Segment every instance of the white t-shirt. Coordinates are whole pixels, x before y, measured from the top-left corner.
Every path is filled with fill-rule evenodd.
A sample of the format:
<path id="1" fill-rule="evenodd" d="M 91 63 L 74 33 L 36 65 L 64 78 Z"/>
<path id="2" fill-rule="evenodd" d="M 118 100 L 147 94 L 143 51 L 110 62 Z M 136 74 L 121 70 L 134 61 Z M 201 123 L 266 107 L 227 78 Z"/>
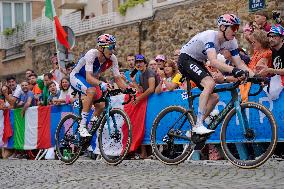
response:
<path id="1" fill-rule="evenodd" d="M 13 97 L 17 98 L 18 100 L 20 97 L 20 96 L 23 92 L 20 85 L 18 84 L 17 83 L 16 89 L 13 91 L 12 92 Z"/>
<path id="2" fill-rule="evenodd" d="M 211 30 L 207 30 L 196 35 L 186 44 L 182 47 L 180 52 L 183 53 L 187 54 L 193 58 L 201 62 L 206 62 L 207 58 L 207 51 L 210 49 L 215 49 L 217 54 L 222 50 L 225 49 L 229 50 L 231 52 L 232 56 L 237 56 L 238 54 L 238 47 L 237 40 L 234 38 L 233 40 L 227 41 L 221 44 L 219 44 L 218 39 L 218 31 Z"/>
<path id="3" fill-rule="evenodd" d="M 65 91 L 61 90 L 60 93 L 60 95 L 58 99 L 64 99 L 65 100 L 66 99 L 66 95 L 70 95 L 70 98 L 73 91 L 73 90 L 70 86 L 69 89 Z"/>

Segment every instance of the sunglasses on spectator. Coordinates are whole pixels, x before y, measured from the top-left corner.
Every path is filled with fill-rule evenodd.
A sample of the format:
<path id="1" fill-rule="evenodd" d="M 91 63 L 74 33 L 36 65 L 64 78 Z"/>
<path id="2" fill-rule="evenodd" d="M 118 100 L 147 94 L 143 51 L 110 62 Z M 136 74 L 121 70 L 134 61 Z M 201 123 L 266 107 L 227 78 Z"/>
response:
<path id="1" fill-rule="evenodd" d="M 230 26 L 230 27 L 233 32 L 235 32 L 239 30 L 239 25 L 234 25 Z"/>
<path id="2" fill-rule="evenodd" d="M 268 34 L 267 37 L 270 38 L 275 38 L 280 36 L 276 34 L 275 34 Z"/>
<path id="3" fill-rule="evenodd" d="M 156 62 L 166 62 L 164 60 L 160 59 L 156 59 Z"/>

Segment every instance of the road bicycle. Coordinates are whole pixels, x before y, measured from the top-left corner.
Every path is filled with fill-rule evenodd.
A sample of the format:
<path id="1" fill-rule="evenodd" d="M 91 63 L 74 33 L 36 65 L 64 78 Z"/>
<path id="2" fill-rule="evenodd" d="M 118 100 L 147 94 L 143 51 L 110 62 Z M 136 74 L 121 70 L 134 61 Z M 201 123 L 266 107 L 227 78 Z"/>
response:
<path id="1" fill-rule="evenodd" d="M 277 124 L 271 111 L 261 104 L 254 102 L 246 102 L 242 103 L 238 94 L 237 88 L 242 82 L 237 80 L 237 82 L 225 85 L 225 87 L 215 88 L 213 93 L 229 91 L 231 94 L 231 99 L 222 111 L 208 124 L 208 128 L 216 130 L 219 124 L 223 121 L 220 131 L 220 136 L 221 146 L 226 158 L 233 164 L 238 167 L 247 169 L 251 168 L 255 168 L 266 162 L 273 153 L 277 143 Z M 151 131 L 151 144 L 153 152 L 158 159 L 164 163 L 169 165 L 178 164 L 191 157 L 195 150 L 201 150 L 205 145 L 211 134 L 207 135 L 198 135 L 190 131 L 196 122 L 196 115 L 193 106 L 193 100 L 201 94 L 192 94 L 189 80 L 187 80 L 187 92 L 189 109 L 187 111 L 184 107 L 178 106 L 171 106 L 167 107 L 160 112 L 155 119 Z M 258 78 L 250 78 L 246 80 L 259 86 L 259 90 L 249 96 L 257 96 L 263 89 L 262 83 L 267 80 Z"/>
<path id="2" fill-rule="evenodd" d="M 127 153 L 129 152 L 132 139 L 132 126 L 128 116 L 121 108 L 112 108 L 111 103 L 111 96 L 115 96 L 122 93 L 129 95 L 127 102 L 123 102 L 122 105 L 129 103 L 133 97 L 136 98 L 135 93 L 131 88 L 124 91 L 120 89 L 114 89 L 103 93 L 103 97 L 94 103 L 105 102 L 105 108 L 96 121 L 90 121 L 88 127 L 89 132 L 92 136 L 84 138 L 79 136 L 78 127 L 81 120 L 82 104 L 81 92 L 76 91 L 79 95 L 79 99 L 74 104 L 74 106 L 79 108 L 79 114 L 77 115 L 70 113 L 62 118 L 57 127 L 55 135 L 56 153 L 60 160 L 67 164 L 73 164 L 79 157 L 82 151 L 86 149 L 90 144 L 93 136 L 97 136 L 97 142 L 99 145 L 99 149 L 101 156 L 105 159 L 108 164 L 117 165 L 122 162 Z"/>

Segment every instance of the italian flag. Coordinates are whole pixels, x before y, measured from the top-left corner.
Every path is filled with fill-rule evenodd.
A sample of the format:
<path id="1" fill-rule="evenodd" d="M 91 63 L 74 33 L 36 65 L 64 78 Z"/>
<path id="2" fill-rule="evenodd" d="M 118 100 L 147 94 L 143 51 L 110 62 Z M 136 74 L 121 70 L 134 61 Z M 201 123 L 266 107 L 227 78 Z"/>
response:
<path id="1" fill-rule="evenodd" d="M 5 127 L 10 126 L 14 134 L 9 138 L 7 147 L 14 149 L 26 150 L 37 149 L 46 149 L 52 147 L 51 138 L 51 127 L 50 129 L 51 121 L 51 106 L 45 106 L 41 107 L 31 107 L 27 109 L 24 118 L 21 113 L 23 108 L 11 110 L 9 117 L 10 120 L 4 119 L 4 123 Z"/>
<path id="2" fill-rule="evenodd" d="M 45 3 L 45 16 L 49 18 L 50 20 L 54 21 L 56 30 L 56 36 L 58 41 L 68 49 L 70 49 L 70 46 L 67 39 L 67 35 L 65 31 L 60 23 L 60 22 L 56 14 L 54 6 L 53 0 L 46 0 Z"/>
<path id="3" fill-rule="evenodd" d="M 61 106 L 47 106 L 31 107 L 26 110 L 24 118 L 22 115 L 22 108 L 18 109 L 0 111 L 0 147 L 6 147 L 10 149 L 28 150 L 37 149 L 47 149 L 55 145 L 55 139 L 54 139 L 56 128 L 61 118 L 65 116 L 69 112 L 73 112 L 73 106 L 63 105 Z"/>

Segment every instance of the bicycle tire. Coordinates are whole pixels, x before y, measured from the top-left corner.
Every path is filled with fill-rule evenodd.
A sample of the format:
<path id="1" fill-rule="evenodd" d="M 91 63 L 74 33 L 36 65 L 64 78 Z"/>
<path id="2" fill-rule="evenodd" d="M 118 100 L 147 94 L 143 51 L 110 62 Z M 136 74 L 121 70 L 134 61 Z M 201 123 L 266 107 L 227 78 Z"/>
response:
<path id="1" fill-rule="evenodd" d="M 71 134 L 74 134 L 74 133 L 69 133 L 70 135 L 68 135 L 69 139 L 66 138 L 67 132 L 65 134 L 66 128 L 66 124 L 69 125 L 70 120 L 71 122 L 72 120 L 71 125 L 67 131 L 69 131 L 71 126 L 74 127 L 72 126 L 78 127 L 79 123 L 79 117 L 73 114 L 67 114 L 67 115 L 63 117 L 56 128 L 55 137 L 56 154 L 58 158 L 59 159 L 66 164 L 69 165 L 73 164 L 79 157 L 82 150 L 82 147 L 80 143 L 80 139 L 79 134 L 77 128 L 73 128 L 71 132 L 75 132 L 75 136 L 73 141 Z M 68 156 L 64 157 L 64 150 L 68 150 L 67 149 L 73 152 L 67 154 L 71 155 L 71 158 L 67 157 Z M 62 134 L 63 131 L 63 136 L 65 137 L 61 138 Z M 76 148 L 76 153 L 75 151 Z"/>
<path id="2" fill-rule="evenodd" d="M 159 126 L 163 129 L 162 127 L 165 127 L 165 125 L 169 125 L 169 122 L 167 118 L 174 118 L 171 116 L 176 114 L 169 114 L 173 112 L 183 114 L 187 111 L 186 109 L 180 106 L 169 106 L 162 110 L 156 117 L 153 123 L 153 125 L 151 131 L 151 142 L 152 150 L 154 154 L 157 158 L 159 160 L 165 164 L 170 165 L 176 165 L 181 163 L 185 161 L 189 156 L 192 150 L 191 151 L 190 141 L 188 140 L 185 142 L 189 144 L 182 147 L 183 149 L 181 154 L 177 156 L 175 156 L 179 153 L 175 151 L 176 147 L 181 147 L 180 144 L 170 144 L 173 142 L 170 142 L 166 144 L 159 144 L 157 143 L 162 143 L 157 138 L 159 133 L 160 133 L 165 130 L 159 130 L 158 132 Z M 186 131 L 191 130 L 190 125 L 189 127 L 183 126 L 187 123 L 189 123 L 192 125 L 194 122 L 193 116 L 189 113 L 187 113 L 182 117 L 186 116 L 187 117 L 181 119 L 186 119 L 186 121 L 182 126 L 181 131 L 184 135 Z M 167 147 L 167 148 L 169 152 L 162 152 L 159 150 L 159 146 Z M 163 137 L 162 142 L 167 135 L 168 137 L 168 131 L 167 134 Z M 171 157 L 166 157 L 169 153 Z M 164 117 L 165 119 L 166 120 L 162 121 Z M 175 139 L 171 139 L 172 141 Z"/>
<path id="3" fill-rule="evenodd" d="M 242 112 L 246 112 L 246 120 L 248 111 L 250 116 L 252 111 L 256 110 L 258 114 L 252 116 L 260 115 L 260 111 L 265 115 L 268 120 L 265 123 L 270 123 L 271 135 L 271 142 L 259 142 L 255 144 L 252 144 L 253 140 L 253 137 L 261 136 L 260 131 L 265 126 L 264 122 L 260 125 L 254 124 L 247 124 L 251 126 L 245 132 L 241 131 L 239 137 L 243 136 L 246 141 L 241 143 L 237 142 L 232 147 L 232 143 L 226 140 L 228 136 L 226 136 L 227 131 L 229 126 L 229 123 L 232 119 L 235 114 L 236 116 L 236 109 L 234 108 L 229 112 L 225 118 L 221 128 L 220 136 L 221 140 L 221 145 L 224 153 L 227 159 L 234 165 L 238 167 L 246 169 L 250 169 L 255 168 L 265 163 L 272 155 L 277 143 L 277 125 L 274 117 L 272 113 L 264 106 L 258 103 L 252 102 L 241 103 L 241 108 Z M 248 159 L 241 159 L 239 151 L 235 154 L 232 149 L 234 146 L 237 147 L 237 143 L 242 145 L 246 148 L 251 148 L 250 153 L 255 153 L 253 156 Z M 258 148 L 261 148 L 262 154 L 259 156 L 254 152 L 252 152 Z M 254 117 L 250 117 L 247 121 L 253 121 Z M 254 125 L 258 126 L 257 129 L 253 130 Z M 265 130 L 267 135 L 269 134 L 269 130 Z M 239 136 L 235 131 L 234 136 Z M 262 150 L 267 146 L 266 150 Z M 249 111 L 244 110 L 248 108 Z M 270 140 L 269 138 L 265 140 Z M 232 139 L 229 140 L 233 141 Z M 229 136 L 229 130 L 228 133 Z"/>
<path id="4" fill-rule="evenodd" d="M 116 131 L 112 132 L 110 137 L 108 131 L 107 119 L 106 115 L 104 115 L 99 128 L 99 135 L 98 139 L 100 152 L 102 156 L 107 163 L 111 165 L 117 165 L 122 162 L 126 155 L 128 154 L 132 140 L 132 126 L 130 120 L 128 116 L 123 110 L 115 108 L 114 108 L 110 110 L 109 115 L 110 119 L 111 120 L 113 125 L 113 117 L 115 118 L 115 122 L 119 123 Z M 117 150 L 112 150 L 109 146 L 113 148 L 117 147 Z M 108 137 L 109 138 L 104 138 L 104 137 Z"/>

